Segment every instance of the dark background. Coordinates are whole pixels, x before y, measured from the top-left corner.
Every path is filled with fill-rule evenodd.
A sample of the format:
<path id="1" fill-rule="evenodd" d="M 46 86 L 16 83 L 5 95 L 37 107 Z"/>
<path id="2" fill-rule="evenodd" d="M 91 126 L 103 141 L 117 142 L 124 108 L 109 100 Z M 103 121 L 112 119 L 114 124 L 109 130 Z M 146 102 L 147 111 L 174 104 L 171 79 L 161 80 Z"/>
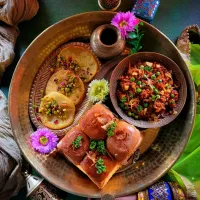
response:
<path id="1" fill-rule="evenodd" d="M 92 11 L 96 11 L 100 10 L 98 5 L 97 0 L 39 0 L 40 9 L 39 9 L 38 13 L 32 20 L 19 24 L 20 34 L 17 40 L 15 51 L 16 55 L 13 64 L 7 68 L 1 83 L 1 89 L 7 96 L 9 87 L 13 72 L 20 57 L 24 51 L 33 40 L 44 30 L 51 25 L 69 16 L 84 12 Z M 161 0 L 159 8 L 155 17 L 151 23 L 157 28 L 170 38 L 174 43 L 181 32 L 186 26 L 196 24 L 200 25 L 200 0 Z M 118 10 L 124 11 L 131 10 L 136 0 L 122 0 L 122 3 Z M 20 193 L 20 195 L 12 199 L 22 200 L 25 199 L 26 190 L 25 190 Z M 70 194 L 67 199 L 71 199 L 78 200 L 83 198 L 76 197 Z"/>

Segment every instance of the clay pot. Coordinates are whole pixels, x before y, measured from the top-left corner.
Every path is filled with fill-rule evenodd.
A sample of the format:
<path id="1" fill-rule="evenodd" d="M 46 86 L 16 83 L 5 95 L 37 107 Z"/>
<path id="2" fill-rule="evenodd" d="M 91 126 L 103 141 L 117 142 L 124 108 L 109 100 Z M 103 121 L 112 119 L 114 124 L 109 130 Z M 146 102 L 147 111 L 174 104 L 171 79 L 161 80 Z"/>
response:
<path id="1" fill-rule="evenodd" d="M 125 40 L 122 39 L 121 34 L 118 29 L 114 26 L 109 24 L 104 24 L 106 25 L 102 25 L 95 29 L 91 36 L 90 43 L 91 47 L 96 55 L 100 58 L 105 59 L 109 59 L 114 57 L 118 55 L 122 52 L 125 47 Z"/>

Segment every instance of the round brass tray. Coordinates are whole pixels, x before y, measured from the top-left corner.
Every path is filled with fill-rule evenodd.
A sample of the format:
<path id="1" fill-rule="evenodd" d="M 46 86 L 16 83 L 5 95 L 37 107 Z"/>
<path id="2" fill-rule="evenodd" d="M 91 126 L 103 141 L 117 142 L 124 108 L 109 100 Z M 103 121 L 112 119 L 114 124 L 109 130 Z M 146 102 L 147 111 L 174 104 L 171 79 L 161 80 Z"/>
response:
<path id="1" fill-rule="evenodd" d="M 100 12 L 91 12 L 78 15 L 65 19 L 50 27 L 38 36 L 27 49 L 21 58 L 14 73 L 10 88 L 9 97 L 9 110 L 11 123 L 14 134 L 20 148 L 25 157 L 34 168 L 47 180 L 59 188 L 68 192 L 82 196 L 89 197 L 100 197 L 105 194 L 111 194 L 117 196 L 127 195 L 139 191 L 152 184 L 165 174 L 172 166 L 182 153 L 186 145 L 193 127 L 195 111 L 195 95 L 193 82 L 189 71 L 176 47 L 165 35 L 149 24 L 144 22 L 143 28 L 146 33 L 143 40 L 144 47 L 142 51 L 149 51 L 161 53 L 171 58 L 181 69 L 186 79 L 188 90 L 186 104 L 180 115 L 171 123 L 161 128 L 157 137 L 148 150 L 142 155 L 138 161 L 127 170 L 120 173 L 115 174 L 101 191 L 90 181 L 90 179 L 69 163 L 62 157 L 56 157 L 52 156 L 48 157 L 39 154 L 33 151 L 30 145 L 29 135 L 34 131 L 29 116 L 28 107 L 30 92 L 33 81 L 38 70 L 49 54 L 66 42 L 79 41 L 79 39 L 88 40 L 93 30 L 98 26 L 110 22 L 115 13 L 111 12 Z"/>

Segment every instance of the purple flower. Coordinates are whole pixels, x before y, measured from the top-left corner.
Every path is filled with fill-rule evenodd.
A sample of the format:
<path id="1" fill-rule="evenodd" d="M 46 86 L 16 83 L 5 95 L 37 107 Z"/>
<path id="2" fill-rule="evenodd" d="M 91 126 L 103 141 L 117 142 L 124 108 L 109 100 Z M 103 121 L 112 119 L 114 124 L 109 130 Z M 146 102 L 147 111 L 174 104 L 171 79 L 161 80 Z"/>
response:
<path id="1" fill-rule="evenodd" d="M 46 154 L 51 152 L 57 145 L 58 140 L 59 140 L 57 136 L 52 132 L 46 128 L 41 128 L 43 129 L 38 129 L 38 130 L 31 134 L 31 143 L 33 148 L 43 154 Z"/>
<path id="2" fill-rule="evenodd" d="M 118 12 L 114 17 L 111 22 L 111 24 L 117 27 L 120 31 L 123 39 L 128 38 L 128 32 L 130 32 L 134 31 L 135 26 L 139 23 L 139 21 L 132 12 L 128 11 L 129 12 Z"/>

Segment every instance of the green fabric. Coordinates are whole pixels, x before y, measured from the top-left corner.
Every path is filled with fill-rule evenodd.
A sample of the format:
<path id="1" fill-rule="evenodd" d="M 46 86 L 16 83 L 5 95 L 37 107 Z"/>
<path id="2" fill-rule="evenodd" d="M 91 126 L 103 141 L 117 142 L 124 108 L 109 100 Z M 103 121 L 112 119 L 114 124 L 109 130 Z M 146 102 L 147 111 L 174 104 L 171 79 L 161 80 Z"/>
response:
<path id="1" fill-rule="evenodd" d="M 178 173 L 185 177 L 193 183 L 199 195 L 200 195 L 200 112 L 199 105 L 197 105 L 197 112 L 194 127 L 191 138 L 190 139 L 182 155 L 172 169 L 176 171 Z M 190 44 L 191 48 L 191 62 L 187 64 L 191 72 L 194 81 L 197 87 L 198 86 L 200 85 L 200 45 L 198 44 Z"/>

